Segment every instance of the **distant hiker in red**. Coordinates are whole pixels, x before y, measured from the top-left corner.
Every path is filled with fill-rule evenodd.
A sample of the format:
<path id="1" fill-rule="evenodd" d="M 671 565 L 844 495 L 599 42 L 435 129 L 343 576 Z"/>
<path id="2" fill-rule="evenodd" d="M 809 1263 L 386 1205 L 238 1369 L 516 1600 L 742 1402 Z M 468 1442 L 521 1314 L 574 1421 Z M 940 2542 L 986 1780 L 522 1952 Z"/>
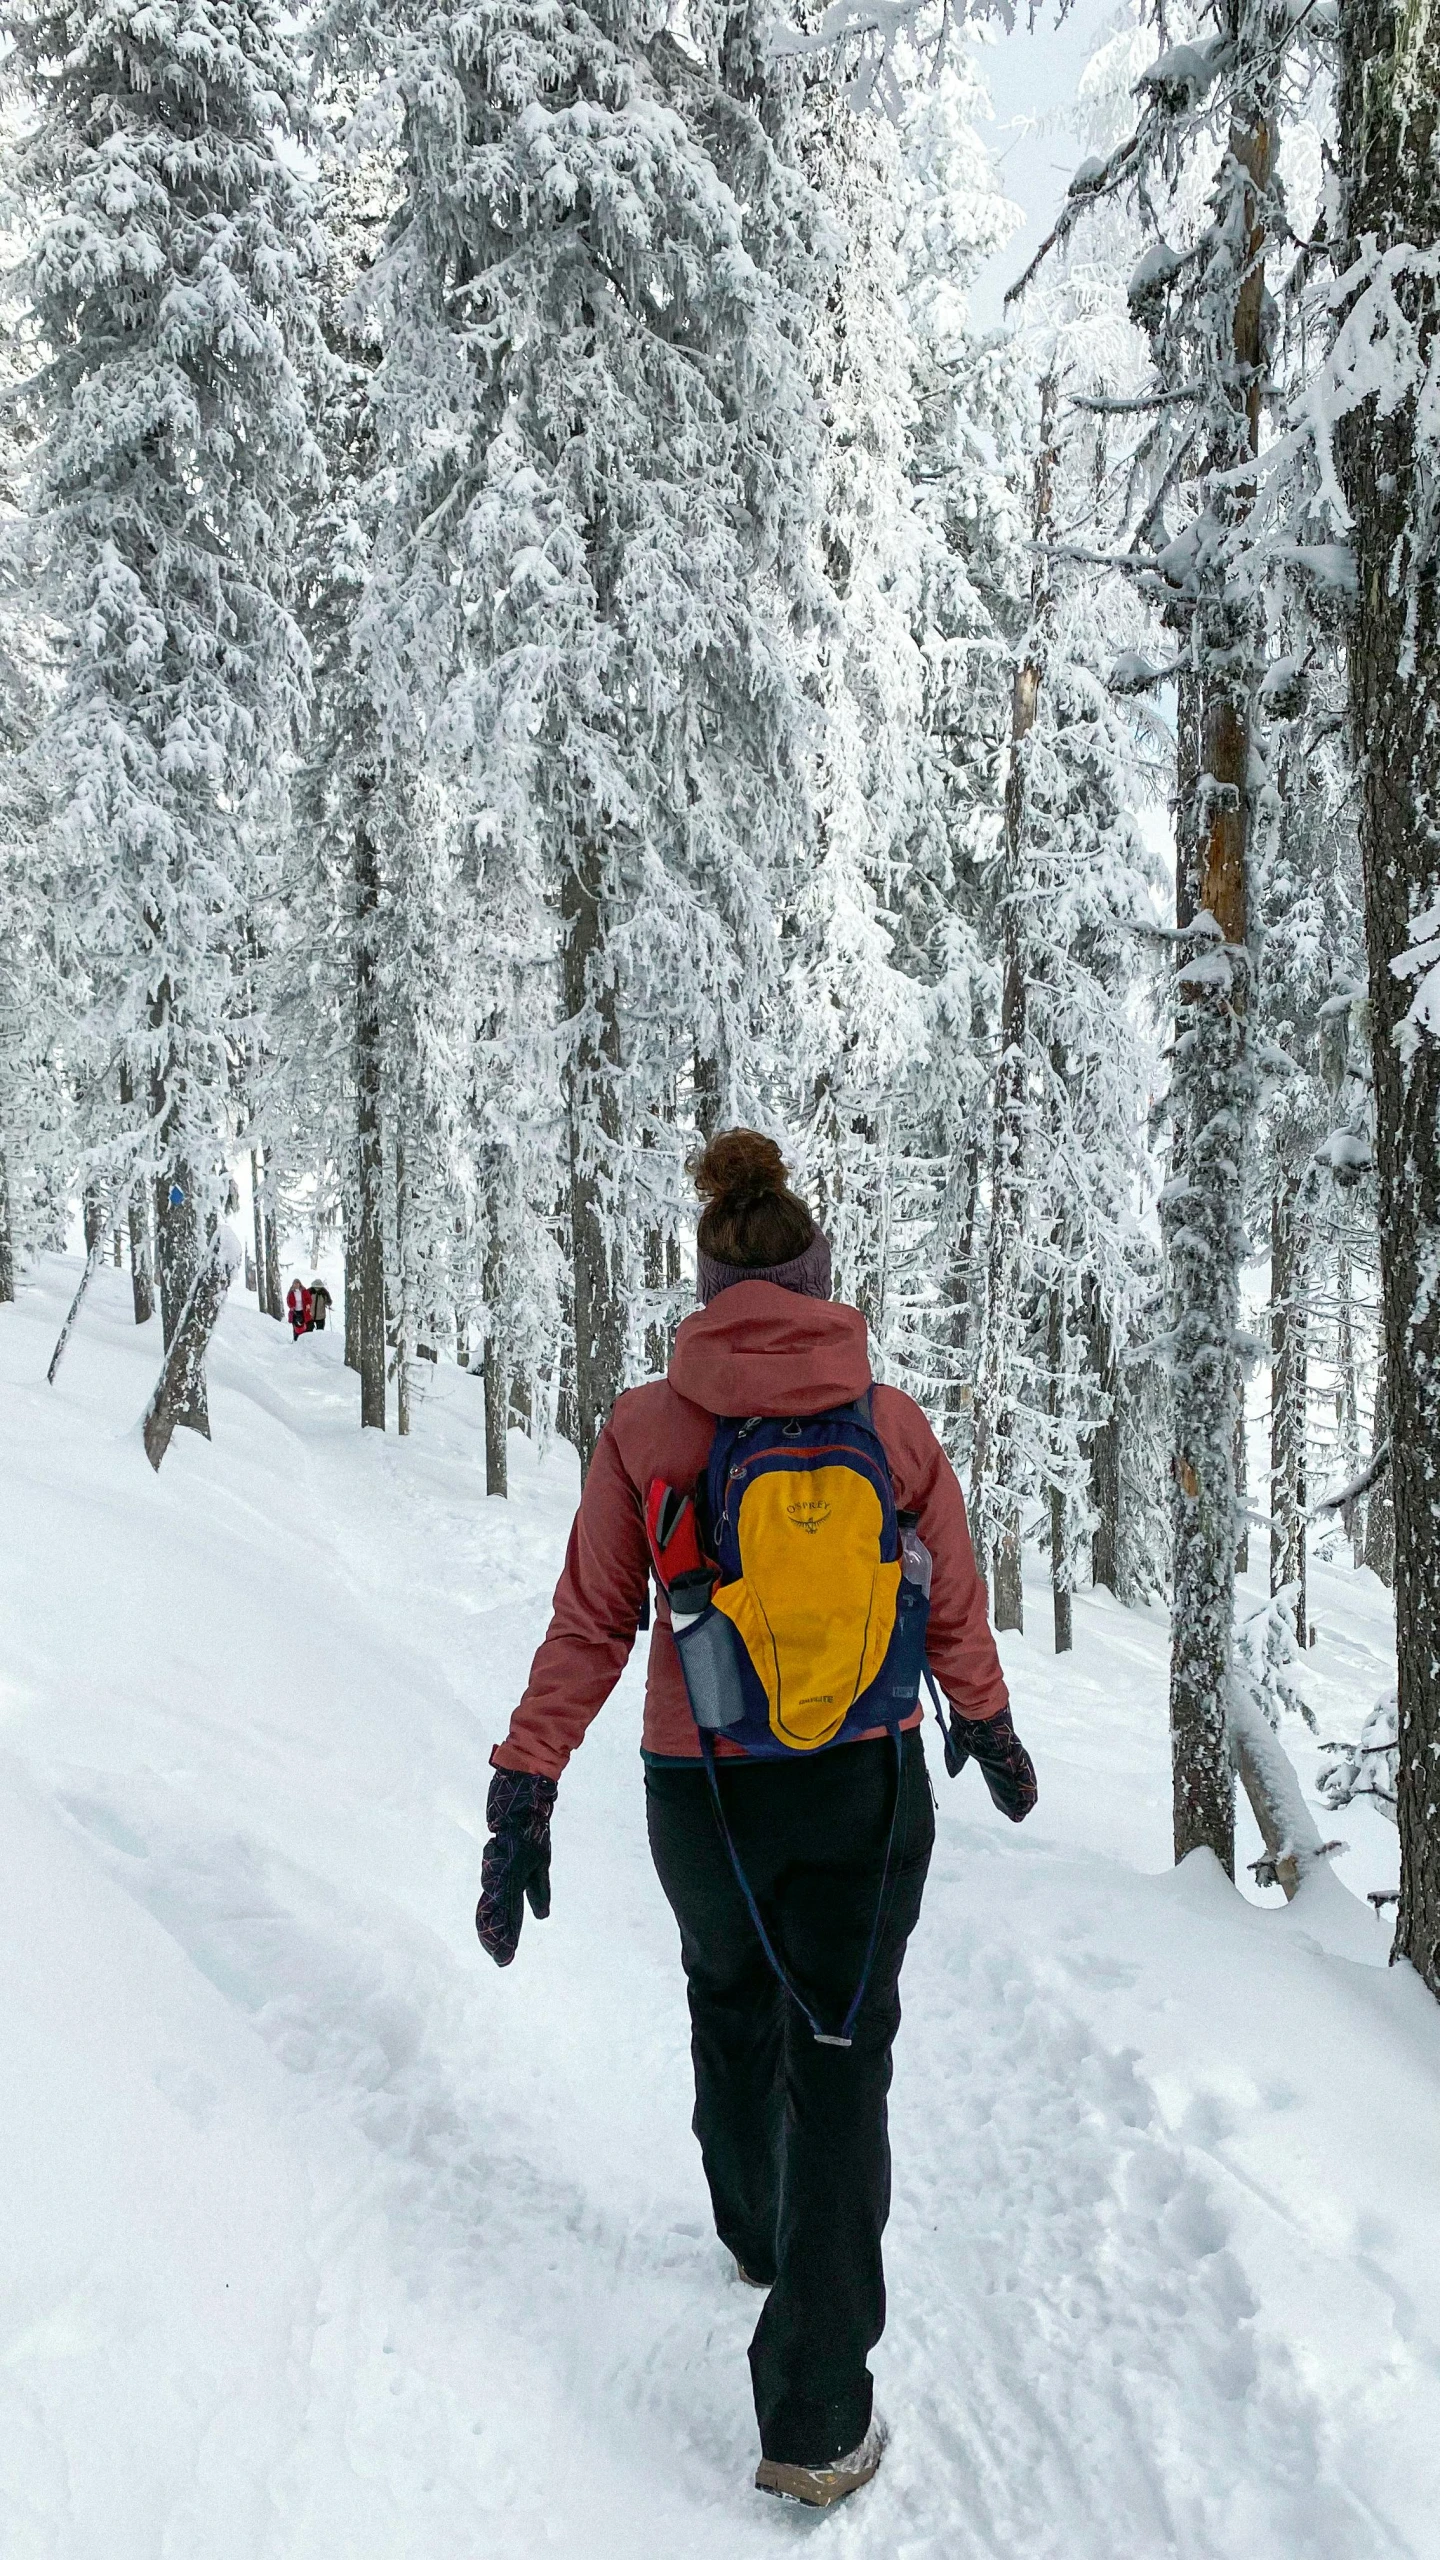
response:
<path id="1" fill-rule="evenodd" d="M 891 2196 L 887 2106 L 902 1960 L 918 1914 L 935 1831 L 920 1730 L 922 1676 L 936 1700 L 951 1775 L 973 1756 L 1000 1811 L 1019 1822 L 1036 1802 L 1035 1771 L 1014 1730 L 957 1478 L 913 1399 L 870 1378 L 864 1317 L 830 1299 L 830 1251 L 768 1138 L 735 1130 L 713 1140 L 697 1168 L 699 1309 L 680 1326 L 667 1379 L 622 1393 L 594 1451 L 546 1638 L 493 1766 L 478 1934 L 498 1965 L 514 1959 L 526 1898 L 537 1919 L 550 1911 L 550 1817 L 565 1764 L 622 1673 L 656 1579 L 643 1731 L 648 1831 L 657 1872 L 678 1924 L 692 2020 L 696 2130 L 718 2231 L 744 2281 L 768 2292 L 749 2352 L 761 2447 L 756 2487 L 825 2507 L 873 2478 L 885 2447 L 866 2358 L 885 2325 L 881 2244 Z"/>
<path id="2" fill-rule="evenodd" d="M 286 1306 L 292 1328 L 292 1338 L 296 1339 L 313 1329 L 313 1307 L 311 1289 L 297 1279 L 292 1284 L 287 1294 Z"/>

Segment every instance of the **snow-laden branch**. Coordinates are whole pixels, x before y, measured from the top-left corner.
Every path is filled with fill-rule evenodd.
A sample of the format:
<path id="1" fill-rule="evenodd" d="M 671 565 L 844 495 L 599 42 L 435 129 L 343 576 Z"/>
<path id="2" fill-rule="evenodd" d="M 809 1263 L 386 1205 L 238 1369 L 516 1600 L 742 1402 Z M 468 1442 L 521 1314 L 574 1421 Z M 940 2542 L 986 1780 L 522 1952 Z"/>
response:
<path id="1" fill-rule="evenodd" d="M 1016 13 L 1012 0 L 945 0 L 932 42 L 929 31 L 937 16 L 932 0 L 830 0 L 815 28 L 805 29 L 783 16 L 770 28 L 769 49 L 773 58 L 807 58 L 856 52 L 856 66 L 845 93 L 857 113 L 874 106 L 898 120 L 905 101 L 893 61 L 902 44 L 931 51 L 936 69 L 963 29 L 977 20 L 998 19 L 1007 33 L 1014 28 Z"/>
<path id="2" fill-rule="evenodd" d="M 1317 1503 L 1309 1516 L 1315 1520 L 1328 1513 L 1342 1511 L 1372 1489 L 1389 1468 L 1391 1453 L 1388 1437 L 1375 1452 L 1367 1466 L 1349 1482 Z"/>

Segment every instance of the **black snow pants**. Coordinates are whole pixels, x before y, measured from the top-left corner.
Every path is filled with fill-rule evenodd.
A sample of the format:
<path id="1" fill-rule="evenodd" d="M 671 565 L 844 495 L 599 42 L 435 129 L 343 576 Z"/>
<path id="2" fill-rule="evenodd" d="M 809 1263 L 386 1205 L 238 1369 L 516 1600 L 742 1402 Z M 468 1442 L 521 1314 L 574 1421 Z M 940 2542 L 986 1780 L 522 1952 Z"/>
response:
<path id="1" fill-rule="evenodd" d="M 773 2282 L 749 2351 L 762 2452 L 773 2460 L 819 2465 L 853 2449 L 871 2422 L 873 2386 L 866 2359 L 885 2326 L 881 2241 L 891 2201 L 887 2101 L 900 2008 L 897 1978 L 918 1913 L 935 1834 L 933 1806 L 918 1729 L 903 1737 L 900 1767 L 889 1739 L 841 1745 L 807 1761 L 720 1763 L 717 1774 L 731 1835 L 779 1958 L 827 2033 L 839 2030 L 859 1980 L 878 1898 L 891 1817 L 899 1800 L 889 1880 L 869 1984 L 849 2051 L 821 2045 L 770 1969 L 735 1878 L 703 1769 L 652 1764 L 646 1774 L 649 1840 L 660 1880 L 679 1924 L 690 2006 L 696 2087 L 695 2125 L 720 2237 L 752 2276 Z"/>

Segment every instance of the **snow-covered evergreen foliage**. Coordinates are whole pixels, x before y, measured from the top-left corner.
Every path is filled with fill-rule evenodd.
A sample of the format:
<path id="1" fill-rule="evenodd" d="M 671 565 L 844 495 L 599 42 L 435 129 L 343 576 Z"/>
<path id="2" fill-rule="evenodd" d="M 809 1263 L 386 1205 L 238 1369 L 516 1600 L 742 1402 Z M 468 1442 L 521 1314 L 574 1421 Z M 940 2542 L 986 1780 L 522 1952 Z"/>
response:
<path id="1" fill-rule="evenodd" d="M 268 0 L 110 0 L 71 10 L 37 1 L 14 12 L 10 75 L 23 83 L 27 123 L 16 157 L 15 186 L 31 241 L 24 280 L 44 357 L 18 404 L 39 445 L 32 485 L 52 611 L 65 625 L 69 647 L 43 740 L 73 964 L 90 989 L 76 1063 L 89 1166 L 124 1194 L 154 1178 L 167 1338 L 191 1281 L 203 1219 L 224 1203 L 233 1039 L 243 1012 L 247 805 L 286 753 L 304 711 L 306 660 L 286 597 L 298 495 L 315 477 L 303 374 L 311 353 L 314 240 L 285 144 L 300 124 L 298 82 L 290 45 Z"/>

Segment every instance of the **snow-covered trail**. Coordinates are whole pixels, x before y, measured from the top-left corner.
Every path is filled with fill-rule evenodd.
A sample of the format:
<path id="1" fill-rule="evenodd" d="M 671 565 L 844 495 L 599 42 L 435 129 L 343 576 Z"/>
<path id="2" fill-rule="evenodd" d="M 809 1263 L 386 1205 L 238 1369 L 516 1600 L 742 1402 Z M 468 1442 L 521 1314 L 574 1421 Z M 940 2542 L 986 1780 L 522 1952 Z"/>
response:
<path id="1" fill-rule="evenodd" d="M 361 1440 L 336 1334 L 296 1345 L 238 1298 L 224 1315 L 212 1373 L 213 1447 L 179 1438 L 155 1480 L 135 1434 L 156 1351 L 128 1322 L 128 1284 L 102 1273 L 53 1392 L 43 1374 L 72 1270 L 53 1264 L 0 1321 L 0 2163 L 0 2549 L 8 2560 L 578 2560 L 745 2559 L 820 2531 L 850 2560 L 1357 2560 L 1431 2552 L 1440 2487 L 1440 2018 L 1411 1980 L 1384 1970 L 1385 1931 L 1338 1883 L 1287 1913 L 1239 1900 L 1211 1870 L 1169 1871 L 1162 1622 L 1082 1599 L 1075 1656 L 1057 1668 L 1042 1634 L 1006 1641 L 1019 1718 L 1042 1769 L 1041 1811 L 1013 1835 L 970 1779 L 941 1787 L 939 1844 L 898 2046 L 890 2326 L 875 2363 L 894 2448 L 874 2489 L 822 2520 L 756 2498 L 745 2344 L 755 2311 L 710 2234 L 689 2119 L 687 2029 L 672 1927 L 645 1855 L 634 1670 L 565 1779 L 556 1823 L 555 1914 L 497 1976 L 472 1937 L 487 1763 L 540 1631 L 576 1486 L 567 1451 L 538 1467 L 517 1438 L 513 1501 L 486 1504 L 479 1386 L 437 1369 L 411 1442 Z M 1367 1578 L 1319 1572 L 1313 1697 L 1352 1728 L 1386 1679 L 1384 1597 Z M 1393 1836 L 1365 1806 L 1327 1827 L 1352 1830 L 1357 1890 L 1393 1874 Z"/>

